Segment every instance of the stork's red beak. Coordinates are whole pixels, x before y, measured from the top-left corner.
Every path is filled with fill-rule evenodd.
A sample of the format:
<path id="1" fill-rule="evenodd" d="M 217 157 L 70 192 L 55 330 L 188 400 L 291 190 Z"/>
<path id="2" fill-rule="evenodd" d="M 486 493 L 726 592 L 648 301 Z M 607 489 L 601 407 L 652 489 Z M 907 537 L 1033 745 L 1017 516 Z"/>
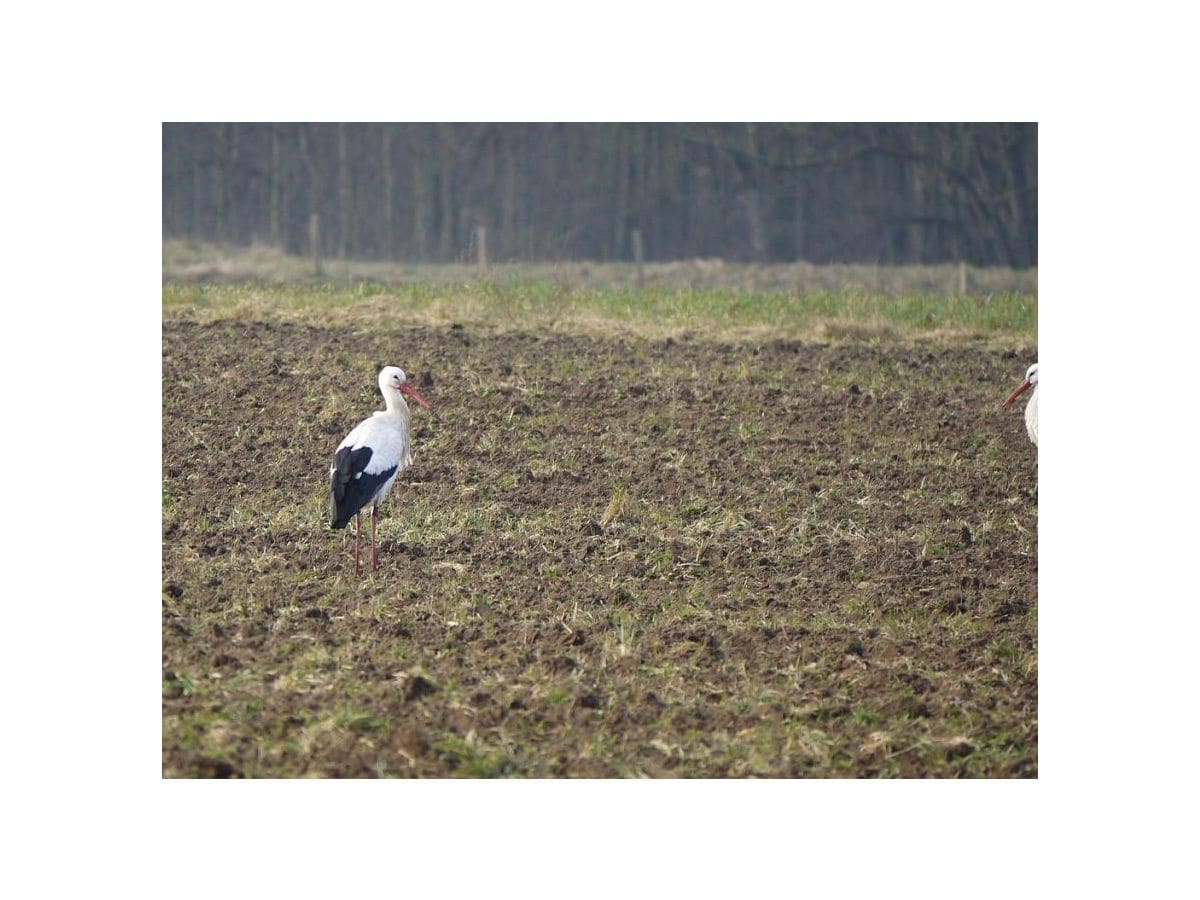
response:
<path id="1" fill-rule="evenodd" d="M 1014 402 L 1023 392 L 1032 386 L 1032 382 L 1026 379 L 1012 392 L 1004 402 L 1003 405 L 1007 406 Z"/>
<path id="2" fill-rule="evenodd" d="M 423 407 L 427 409 L 430 408 L 430 401 L 427 401 L 426 398 L 421 396 L 412 385 L 405 383 L 400 385 L 400 389 L 406 394 L 411 397 Z"/>

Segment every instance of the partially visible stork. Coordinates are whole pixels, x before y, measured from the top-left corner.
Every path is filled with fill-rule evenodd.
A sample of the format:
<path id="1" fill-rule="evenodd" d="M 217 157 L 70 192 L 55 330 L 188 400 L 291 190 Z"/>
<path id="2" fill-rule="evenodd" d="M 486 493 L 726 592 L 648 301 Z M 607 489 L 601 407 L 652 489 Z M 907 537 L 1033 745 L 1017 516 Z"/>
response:
<path id="1" fill-rule="evenodd" d="M 1024 417 L 1028 433 L 1031 440 L 1036 447 L 1038 443 L 1038 397 L 1037 393 L 1038 373 L 1038 364 L 1034 363 L 1028 369 L 1024 380 L 1008 397 L 1004 402 L 1004 406 L 1010 405 L 1026 390 L 1032 388 L 1033 390 L 1026 408 Z"/>
<path id="2" fill-rule="evenodd" d="M 408 383 L 405 371 L 392 365 L 381 369 L 377 382 L 387 407 L 359 423 L 338 446 L 330 471 L 330 523 L 333 530 L 345 527 L 353 517 L 356 521 L 355 558 L 355 576 L 359 574 L 361 510 L 370 504 L 371 510 L 371 567 L 374 572 L 377 566 L 375 517 L 378 506 L 387 496 L 400 472 L 412 463 L 409 423 L 411 414 L 403 395 L 406 394 L 428 409 L 430 404 Z"/>

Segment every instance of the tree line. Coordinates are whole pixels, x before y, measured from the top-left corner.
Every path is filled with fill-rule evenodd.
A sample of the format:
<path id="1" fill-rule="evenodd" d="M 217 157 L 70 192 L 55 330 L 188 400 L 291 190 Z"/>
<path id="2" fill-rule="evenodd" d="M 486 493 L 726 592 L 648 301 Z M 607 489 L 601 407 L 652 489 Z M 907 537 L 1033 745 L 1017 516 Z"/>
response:
<path id="1" fill-rule="evenodd" d="M 649 261 L 712 257 L 748 262 L 863 262 L 884 264 L 964 262 L 977 266 L 1037 266 L 1037 123 L 967 124 L 758 124 L 746 123 L 520 124 L 163 123 L 163 237 L 242 244 L 267 243 L 301 255 L 308 252 L 313 223 L 322 256 L 421 262 L 473 260 L 478 227 L 485 227 L 488 255 L 494 261 L 630 260 L 635 229 Z"/>

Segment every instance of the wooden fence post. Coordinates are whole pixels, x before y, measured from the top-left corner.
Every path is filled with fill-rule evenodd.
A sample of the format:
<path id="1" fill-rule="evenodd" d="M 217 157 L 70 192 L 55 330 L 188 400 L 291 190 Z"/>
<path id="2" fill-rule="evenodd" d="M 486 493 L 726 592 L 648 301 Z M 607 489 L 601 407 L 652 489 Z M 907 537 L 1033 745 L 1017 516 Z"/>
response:
<path id="1" fill-rule="evenodd" d="M 642 237 L 640 229 L 634 228 L 631 233 L 636 271 L 635 279 L 635 283 L 638 290 L 642 289 L 644 282 L 644 255 Z"/>
<path id="2" fill-rule="evenodd" d="M 320 256 L 319 214 L 313 213 L 309 216 L 308 231 L 310 250 L 314 265 L 314 274 L 321 277 L 323 273 Z"/>
<path id="3" fill-rule="evenodd" d="M 478 274 L 481 279 L 486 276 L 488 268 L 487 239 L 487 228 L 481 225 L 476 227 L 476 235 Z"/>

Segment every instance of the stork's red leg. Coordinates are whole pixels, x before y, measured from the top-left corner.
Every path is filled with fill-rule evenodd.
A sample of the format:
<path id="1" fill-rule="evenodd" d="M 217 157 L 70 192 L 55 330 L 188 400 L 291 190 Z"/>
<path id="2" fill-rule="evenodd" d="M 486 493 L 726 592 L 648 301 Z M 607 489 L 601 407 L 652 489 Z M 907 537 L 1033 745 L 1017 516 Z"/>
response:
<path id="1" fill-rule="evenodd" d="M 361 528 L 361 513 L 356 513 L 356 530 L 355 553 L 355 574 L 357 577 L 360 573 L 359 558 L 360 553 L 359 544 L 359 536 Z"/>
<path id="2" fill-rule="evenodd" d="M 372 555 L 371 560 L 373 573 L 376 569 L 377 564 L 376 555 L 376 531 L 375 527 L 377 506 L 372 505 L 371 514 L 371 540 L 372 544 L 371 549 Z"/>

